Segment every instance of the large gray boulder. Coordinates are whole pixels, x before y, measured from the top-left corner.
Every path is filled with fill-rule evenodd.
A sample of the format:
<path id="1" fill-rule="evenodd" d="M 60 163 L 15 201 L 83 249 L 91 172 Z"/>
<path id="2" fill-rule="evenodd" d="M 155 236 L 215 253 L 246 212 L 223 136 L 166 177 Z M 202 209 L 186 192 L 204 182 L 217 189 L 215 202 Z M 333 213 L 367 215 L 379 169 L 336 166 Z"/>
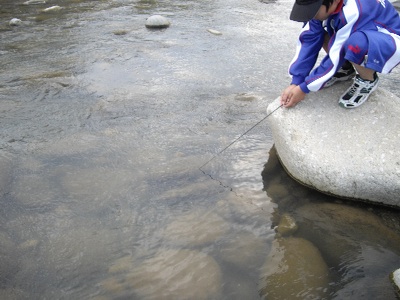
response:
<path id="1" fill-rule="evenodd" d="M 378 88 L 362 106 L 354 109 L 344 109 L 338 105 L 338 99 L 350 83 L 342 83 L 315 93 L 309 93 L 305 99 L 293 108 L 285 108 L 279 109 L 270 115 L 267 119 L 271 128 L 277 152 L 280 160 L 287 172 L 299 182 L 323 192 L 341 197 L 370 201 L 387 205 L 400 207 L 400 98 L 385 90 Z M 278 97 L 267 109 L 269 114 L 280 105 Z"/>

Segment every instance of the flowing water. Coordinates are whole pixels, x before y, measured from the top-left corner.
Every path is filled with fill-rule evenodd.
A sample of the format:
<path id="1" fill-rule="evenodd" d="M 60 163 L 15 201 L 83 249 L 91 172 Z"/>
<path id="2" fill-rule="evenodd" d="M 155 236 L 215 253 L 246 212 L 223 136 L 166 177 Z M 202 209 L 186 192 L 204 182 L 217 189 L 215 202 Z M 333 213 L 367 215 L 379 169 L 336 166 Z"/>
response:
<path id="1" fill-rule="evenodd" d="M 276 158 L 271 134 L 266 122 L 261 123 L 223 152 L 219 152 L 265 116 L 268 104 L 274 100 L 289 81 L 286 70 L 293 54 L 294 41 L 300 26 L 287 20 L 292 3 L 284 1 L 230 0 L 226 1 L 86 0 L 9 1 L 0 0 L 0 64 L 0 192 L 0 299 L 259 299 L 265 288 L 263 265 L 271 271 L 277 267 L 267 259 L 279 239 L 274 229 L 285 214 L 296 220 L 299 229 L 290 236 L 312 243 L 323 260 L 309 260 L 298 271 L 306 277 L 308 266 L 326 267 L 326 282 L 312 283 L 300 294 L 300 298 L 311 298 L 313 289 L 322 290 L 326 299 L 396 299 L 389 278 L 389 273 L 400 266 L 400 224 L 397 210 L 344 202 L 304 188 L 286 175 Z M 162 30 L 148 30 L 144 25 L 146 18 L 158 13 L 171 20 L 172 26 Z M 399 91 L 399 70 L 382 79 L 382 86 L 395 93 Z M 279 278 L 270 289 L 282 294 L 293 282 L 288 278 Z M 17 27 L 7 24 L 13 17 L 22 21 Z M 285 245 L 287 253 L 294 250 Z"/>

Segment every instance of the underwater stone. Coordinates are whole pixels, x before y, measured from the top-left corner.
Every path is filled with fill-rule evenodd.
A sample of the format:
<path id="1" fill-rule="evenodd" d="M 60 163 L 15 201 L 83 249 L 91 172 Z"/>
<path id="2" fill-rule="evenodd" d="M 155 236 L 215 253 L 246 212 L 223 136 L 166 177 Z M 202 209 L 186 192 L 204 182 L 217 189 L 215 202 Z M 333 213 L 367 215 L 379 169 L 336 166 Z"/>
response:
<path id="1" fill-rule="evenodd" d="M 62 7 L 58 6 L 51 6 L 51 7 L 44 9 L 43 8 L 43 12 L 53 12 L 58 11 L 62 9 Z"/>
<path id="2" fill-rule="evenodd" d="M 311 242 L 301 238 L 287 237 L 289 238 L 281 238 L 274 240 L 271 251 L 261 271 L 260 292 L 262 299 L 274 300 L 289 299 L 324 299 L 328 296 L 329 278 L 328 268 L 319 251 Z"/>
<path id="3" fill-rule="evenodd" d="M 228 238 L 220 243 L 220 255 L 222 259 L 230 264 L 234 265 L 238 267 L 242 270 L 247 268 L 253 270 L 259 267 L 259 265 L 264 262 L 259 260 L 259 257 L 264 257 L 263 253 L 268 253 L 268 246 L 266 242 L 262 239 L 251 232 L 244 231 L 236 233 L 230 238 Z"/>
<path id="4" fill-rule="evenodd" d="M 169 27 L 171 23 L 170 22 L 167 18 L 160 15 L 153 15 L 146 19 L 145 26 L 148 28 L 165 28 Z"/>
<path id="5" fill-rule="evenodd" d="M 280 104 L 279 97 L 268 106 L 267 113 L 272 113 L 267 119 L 271 129 L 279 158 L 288 173 L 299 182 L 322 192 L 336 196 L 400 207 L 400 158 L 398 150 L 400 146 L 400 132 L 398 128 L 398 117 L 400 113 L 400 98 L 395 95 L 380 88 L 373 93 L 365 104 L 353 110 L 344 109 L 338 105 L 338 100 L 344 89 L 343 85 L 336 85 L 315 93 L 308 94 L 306 99 L 293 108 L 284 108 L 274 111 Z"/>
<path id="6" fill-rule="evenodd" d="M 16 18 L 12 18 L 9 22 L 9 25 L 12 26 L 17 26 L 22 24 L 22 21 L 20 19 Z"/>
<path id="7" fill-rule="evenodd" d="M 223 34 L 219 31 L 212 29 L 208 29 L 206 30 L 212 34 L 217 35 L 221 35 Z"/>
<path id="8" fill-rule="evenodd" d="M 400 236 L 398 232 L 389 226 L 379 217 L 375 213 L 362 208 L 342 204 L 325 202 L 326 203 L 310 203 L 302 206 L 292 213 L 297 221 L 299 228 L 296 232 L 296 236 L 312 241 L 319 250 L 326 261 L 334 268 L 339 270 L 340 277 L 336 280 L 336 284 L 341 286 L 341 290 L 336 292 L 337 299 L 364 299 L 367 293 L 370 299 L 391 299 L 390 294 L 394 293 L 388 278 L 393 266 L 398 267 L 400 251 Z"/>
<path id="9" fill-rule="evenodd" d="M 286 214 L 283 214 L 277 227 L 276 230 L 281 236 L 285 236 L 290 235 L 296 232 L 298 228 L 298 226 L 296 223 L 296 222 L 293 217 L 288 214 L 284 213 Z"/>
<path id="10" fill-rule="evenodd" d="M 220 299 L 220 288 L 222 285 L 220 267 L 212 257 L 202 252 L 190 250 L 161 250 L 154 256 L 142 262 L 142 264 L 138 265 L 132 273 L 127 274 L 126 279 L 121 282 L 126 287 L 134 288 L 140 299 L 194 299 L 198 300 L 215 299 Z"/>
<path id="11" fill-rule="evenodd" d="M 395 287 L 396 291 L 400 297 L 400 269 L 398 269 L 392 273 L 391 276 L 391 280 Z"/>
<path id="12" fill-rule="evenodd" d="M 43 0 L 29 0 L 25 2 L 22 4 L 27 5 L 31 5 L 44 4 L 47 2 Z"/>
<path id="13" fill-rule="evenodd" d="M 273 199 L 276 198 L 283 198 L 289 195 L 290 194 L 286 186 L 280 183 L 274 183 L 274 182 L 270 184 L 266 190 L 267 195 Z"/>
<path id="14" fill-rule="evenodd" d="M 189 213 L 184 214 L 166 226 L 164 233 L 165 239 L 176 245 L 184 245 L 193 247 L 213 243 L 224 235 L 229 230 L 229 224 L 221 217 L 215 213 L 201 210 L 196 210 Z"/>

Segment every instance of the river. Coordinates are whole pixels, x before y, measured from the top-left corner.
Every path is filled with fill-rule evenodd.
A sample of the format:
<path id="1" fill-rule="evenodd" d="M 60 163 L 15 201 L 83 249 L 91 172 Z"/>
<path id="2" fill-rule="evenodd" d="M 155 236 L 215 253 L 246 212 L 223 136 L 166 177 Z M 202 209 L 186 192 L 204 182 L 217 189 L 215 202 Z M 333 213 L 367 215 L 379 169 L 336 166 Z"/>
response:
<path id="1" fill-rule="evenodd" d="M 270 131 L 266 122 L 257 123 L 266 116 L 266 108 L 279 94 L 288 82 L 287 67 L 294 53 L 295 38 L 302 25 L 287 20 L 292 4 L 288 1 L 227 0 L 168 1 L 144 0 L 54 0 L 40 1 L 0 0 L 1 67 L 0 76 L 0 185 L 1 197 L 0 220 L 0 299 L 258 299 L 264 286 L 262 269 L 277 240 L 276 228 L 283 215 L 290 215 L 298 224 L 297 238 L 310 241 L 321 255 L 328 279 L 326 287 L 316 284 L 303 290 L 303 298 L 313 295 L 308 290 L 322 290 L 326 299 L 397 299 L 388 275 L 400 266 L 400 223 L 397 210 L 336 199 L 307 189 L 288 177 L 277 161 Z M 159 13 L 172 21 L 169 29 L 148 30 L 144 25 L 147 17 Z M 399 72 L 398 67 L 392 74 L 382 78 L 382 87 L 399 94 Z M 274 287 L 282 292 L 294 282 L 280 280 Z M 17 27 L 8 25 L 13 17 L 22 20 Z"/>

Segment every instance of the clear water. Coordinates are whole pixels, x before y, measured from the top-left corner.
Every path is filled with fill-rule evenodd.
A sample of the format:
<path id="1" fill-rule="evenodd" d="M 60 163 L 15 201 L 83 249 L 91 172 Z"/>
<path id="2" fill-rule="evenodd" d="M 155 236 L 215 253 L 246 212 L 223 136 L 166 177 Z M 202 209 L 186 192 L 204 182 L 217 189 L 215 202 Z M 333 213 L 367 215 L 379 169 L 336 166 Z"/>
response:
<path id="1" fill-rule="evenodd" d="M 287 82 L 286 67 L 293 53 L 293 42 L 299 27 L 286 19 L 292 3 L 280 1 L 267 4 L 260 1 L 92 1 L 68 0 L 26 5 L 21 1 L 0 1 L 1 64 L 0 79 L 0 192 L 0 296 L 8 299 L 259 299 L 261 269 L 276 238 L 275 228 L 282 214 L 289 213 L 298 223 L 299 229 L 294 236 L 309 240 L 318 248 L 329 269 L 329 299 L 396 299 L 388 275 L 400 265 L 399 219 L 397 210 L 348 203 L 308 190 L 289 178 L 279 164 L 273 150 L 273 140 L 266 122 L 261 123 L 221 153 L 223 149 L 265 116 L 267 105 L 275 99 Z M 328 218 L 321 220 L 312 211 L 325 203 L 353 209 L 361 214 L 356 231 L 351 231 L 352 223 L 339 224 Z M 146 17 L 160 13 L 171 20 L 172 27 L 162 30 L 147 30 L 144 25 Z M 391 77 L 383 78 L 383 86 L 397 93 L 399 78 L 396 70 Z M 21 26 L 8 26 L 12 18 L 22 19 Z M 49 13 L 42 10 L 56 4 L 62 8 Z M 207 29 L 219 30 L 223 35 L 213 35 Z M 326 240 L 326 232 L 332 232 L 332 239 Z M 343 253 L 341 245 L 352 250 Z"/>

